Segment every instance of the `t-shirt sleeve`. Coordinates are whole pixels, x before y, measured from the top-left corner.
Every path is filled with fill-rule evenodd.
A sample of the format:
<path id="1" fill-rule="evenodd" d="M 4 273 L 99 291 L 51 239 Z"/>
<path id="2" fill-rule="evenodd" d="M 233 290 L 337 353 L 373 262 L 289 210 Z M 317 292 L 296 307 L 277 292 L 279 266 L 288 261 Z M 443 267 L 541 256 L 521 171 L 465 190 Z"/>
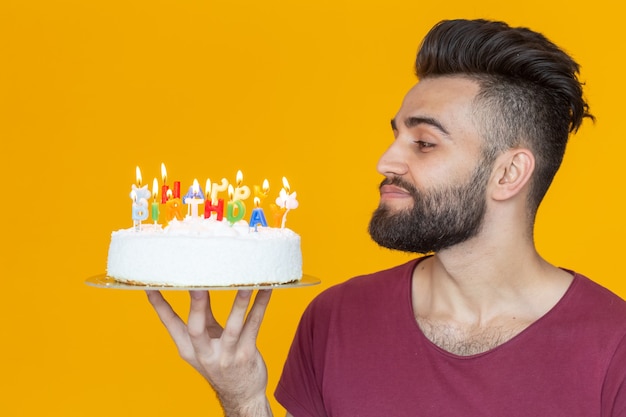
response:
<path id="1" fill-rule="evenodd" d="M 315 299 L 307 308 L 302 317 L 292 344 L 280 379 L 275 392 L 275 397 L 287 411 L 295 417 L 323 417 L 327 415 L 324 405 L 322 388 L 324 361 L 326 350 L 330 317 L 330 310 L 324 293 Z"/>

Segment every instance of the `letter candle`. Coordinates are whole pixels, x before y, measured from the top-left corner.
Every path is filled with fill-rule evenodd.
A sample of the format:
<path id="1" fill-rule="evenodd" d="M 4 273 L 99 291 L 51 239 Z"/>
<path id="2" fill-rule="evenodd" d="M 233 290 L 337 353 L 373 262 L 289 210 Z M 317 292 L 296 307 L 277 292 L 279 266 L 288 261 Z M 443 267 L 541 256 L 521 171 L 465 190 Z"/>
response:
<path id="1" fill-rule="evenodd" d="M 137 165 L 136 170 L 136 184 L 132 184 L 130 197 L 133 202 L 132 205 L 132 217 L 135 229 L 139 230 L 141 226 L 141 221 L 147 219 L 148 215 L 148 200 L 151 194 L 147 187 L 147 185 L 142 187 L 142 178 L 140 169 Z"/>
<path id="2" fill-rule="evenodd" d="M 205 185 L 205 197 L 204 214 L 204 218 L 210 218 L 211 214 L 211 209 L 210 211 L 211 203 L 212 203 L 210 199 L 211 189 L 211 182 L 210 178 L 207 178 Z"/>
<path id="3" fill-rule="evenodd" d="M 134 222 L 134 226 L 136 230 L 140 230 L 142 221 L 148 219 L 148 213 L 147 200 L 142 198 L 138 200 L 137 198 L 137 194 L 134 189 L 131 193 L 131 199 L 133 200 L 132 207 L 132 218 Z"/>
<path id="4" fill-rule="evenodd" d="M 158 189 L 158 185 L 157 178 L 153 178 L 153 202 L 151 206 L 151 216 L 156 228 L 156 226 L 158 222 L 160 212 L 159 209 L 159 205 L 157 202 Z"/>
<path id="5" fill-rule="evenodd" d="M 173 198 L 180 199 L 180 181 L 174 181 L 173 186 Z"/>
<path id="6" fill-rule="evenodd" d="M 183 220 L 183 216 L 181 212 L 181 202 L 180 198 L 173 198 L 172 190 L 167 190 L 168 198 L 166 205 L 166 218 L 168 222 L 175 218 L 178 220 Z"/>
<path id="7" fill-rule="evenodd" d="M 259 207 L 260 203 L 260 197 L 254 197 L 254 203 L 255 207 L 252 211 L 250 221 L 250 227 L 254 227 L 255 231 L 258 231 L 257 227 L 259 224 L 264 227 L 267 227 L 267 222 L 262 208 Z"/>
<path id="8" fill-rule="evenodd" d="M 234 194 L 233 201 L 243 200 L 247 199 L 250 195 L 250 188 L 247 186 L 242 186 L 243 179 L 243 175 L 241 170 L 239 170 L 236 175 L 236 187 L 234 190 Z"/>
<path id="9" fill-rule="evenodd" d="M 132 190 L 135 190 L 137 202 L 141 204 L 143 199 L 145 200 L 145 204 L 147 207 L 147 202 L 151 195 L 151 193 L 148 189 L 148 185 L 142 186 L 142 179 L 141 172 L 138 166 L 136 168 L 136 184 L 132 184 Z"/>
<path id="10" fill-rule="evenodd" d="M 227 190 L 229 185 L 227 180 L 224 178 L 221 179 L 221 184 L 213 183 L 211 187 L 207 186 L 207 198 L 205 202 L 205 218 L 209 218 L 212 212 L 215 212 L 217 216 L 216 219 L 219 221 L 223 221 L 224 211 L 224 199 L 218 199 L 218 192 Z M 210 188 L 210 199 L 208 198 L 209 194 L 208 189 Z M 207 184 L 209 181 L 207 179 Z"/>
<path id="11" fill-rule="evenodd" d="M 285 226 L 287 214 L 291 209 L 296 209 L 299 204 L 296 198 L 297 196 L 296 192 L 290 193 L 290 188 L 287 180 L 284 176 L 282 179 L 283 183 L 283 187 L 280 192 L 276 200 L 276 204 L 284 209 L 285 209 L 282 219 L 281 228 L 284 228 Z"/>
<path id="12" fill-rule="evenodd" d="M 234 190 L 231 184 L 228 187 L 228 192 L 230 201 L 228 202 L 227 209 L 227 218 L 231 226 L 243 218 L 245 214 L 245 206 L 241 200 L 233 200 L 234 194 Z M 236 214 L 234 213 L 236 209 Z"/>
<path id="13" fill-rule="evenodd" d="M 217 196 L 219 191 L 226 191 L 228 190 L 228 186 L 229 184 L 225 177 L 221 179 L 221 184 L 215 183 L 214 182 L 211 188 L 211 200 L 214 205 L 218 200 Z"/>
<path id="14" fill-rule="evenodd" d="M 193 184 L 190 190 L 184 198 L 184 203 L 188 205 L 188 216 L 189 214 L 189 207 L 191 210 L 191 218 L 198 218 L 198 205 L 204 202 L 204 198 L 198 198 L 198 196 L 203 196 L 199 186 L 197 179 L 194 179 Z"/>
<path id="15" fill-rule="evenodd" d="M 267 197 L 269 193 L 269 183 L 267 179 L 264 179 L 262 186 L 261 188 L 257 185 L 254 186 L 254 193 L 255 197 L 258 197 L 261 201 Z"/>
<path id="16" fill-rule="evenodd" d="M 216 219 L 219 221 L 223 221 L 224 208 L 223 199 L 220 199 L 216 202 L 211 200 L 211 194 L 212 187 L 210 179 L 207 179 L 206 184 L 205 193 L 204 216 L 207 219 L 211 217 L 211 213 L 216 212 Z"/>
<path id="17" fill-rule="evenodd" d="M 161 171 L 163 186 L 162 184 L 162 189 L 161 204 L 166 204 L 167 200 L 167 192 L 169 188 L 167 184 L 166 185 L 167 179 L 167 172 L 164 163 L 162 163 L 161 166 Z"/>

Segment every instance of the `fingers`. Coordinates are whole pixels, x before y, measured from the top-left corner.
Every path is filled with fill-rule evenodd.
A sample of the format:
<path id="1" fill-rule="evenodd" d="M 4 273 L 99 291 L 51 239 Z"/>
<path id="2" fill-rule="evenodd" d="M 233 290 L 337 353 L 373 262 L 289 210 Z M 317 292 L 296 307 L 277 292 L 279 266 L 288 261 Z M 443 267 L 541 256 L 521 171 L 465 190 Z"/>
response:
<path id="1" fill-rule="evenodd" d="M 187 330 L 191 341 L 196 351 L 200 347 L 209 346 L 211 338 L 207 329 L 207 321 L 209 316 L 213 317 L 211 312 L 210 315 L 207 311 L 210 307 L 209 295 L 207 291 L 189 291 L 191 300 L 187 326 Z"/>
<path id="2" fill-rule="evenodd" d="M 145 292 L 150 302 L 174 341 L 180 346 L 189 338 L 196 351 L 205 351 L 210 345 L 212 339 L 221 339 L 225 349 L 231 349 L 236 347 L 240 340 L 252 346 L 256 346 L 256 339 L 271 296 L 271 290 L 259 290 L 248 313 L 248 309 L 252 296 L 252 290 L 238 290 L 231 311 L 224 328 L 221 327 L 215 318 L 211 309 L 210 294 L 206 291 L 189 291 L 191 300 L 187 324 L 179 317 L 159 291 L 150 290 Z"/>
<path id="3" fill-rule="evenodd" d="M 230 348 L 236 345 L 240 337 L 244 324 L 246 314 L 252 294 L 252 290 L 239 290 L 236 295 L 233 305 L 222 334 L 222 340 L 225 346 Z"/>
<path id="4" fill-rule="evenodd" d="M 252 347 L 256 346 L 256 340 L 271 294 L 271 290 L 259 290 L 252 306 L 246 317 L 246 313 L 252 296 L 252 291 L 246 290 L 240 290 L 237 294 L 232 309 L 225 326 L 222 339 L 225 345 L 231 347 L 237 344 L 240 340 Z"/>
<path id="5" fill-rule="evenodd" d="M 164 298 L 160 292 L 155 290 L 148 290 L 146 293 L 149 301 L 155 310 L 159 318 L 166 328 L 172 338 L 177 344 L 186 337 L 186 326 L 182 319 L 177 315 L 170 305 Z"/>
<path id="6" fill-rule="evenodd" d="M 246 320 L 246 322 L 241 337 L 242 340 L 250 342 L 256 345 L 256 341 L 260 327 L 264 317 L 265 312 L 269 303 L 272 292 L 272 290 L 259 290 L 256 295 L 255 300 Z"/>

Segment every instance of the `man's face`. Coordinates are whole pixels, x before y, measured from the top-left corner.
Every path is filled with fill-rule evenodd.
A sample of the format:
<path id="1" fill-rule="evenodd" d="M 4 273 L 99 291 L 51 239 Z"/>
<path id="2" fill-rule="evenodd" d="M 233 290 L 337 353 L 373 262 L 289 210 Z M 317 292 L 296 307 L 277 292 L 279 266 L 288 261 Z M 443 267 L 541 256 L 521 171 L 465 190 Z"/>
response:
<path id="1" fill-rule="evenodd" d="M 471 115 L 472 101 L 478 91 L 478 85 L 469 79 L 457 77 L 442 77 L 420 81 L 407 95 L 400 110 L 392 122 L 395 140 L 379 161 L 378 171 L 386 177 L 380 188 L 381 196 L 380 205 L 374 213 L 370 225 L 370 235 L 381 246 L 410 252 L 423 253 L 440 251 L 465 241 L 477 234 L 480 230 L 486 209 L 486 190 L 492 165 L 481 156 L 482 143 Z"/>

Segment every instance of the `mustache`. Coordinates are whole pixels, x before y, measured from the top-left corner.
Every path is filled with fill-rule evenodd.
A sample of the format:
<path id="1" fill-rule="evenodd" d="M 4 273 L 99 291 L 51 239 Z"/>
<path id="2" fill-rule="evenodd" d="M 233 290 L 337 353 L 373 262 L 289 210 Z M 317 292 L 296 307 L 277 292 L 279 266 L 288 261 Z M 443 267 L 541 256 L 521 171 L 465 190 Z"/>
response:
<path id="1" fill-rule="evenodd" d="M 386 185 L 391 185 L 399 187 L 404 189 L 413 195 L 417 195 L 417 190 L 415 186 L 407 181 L 398 176 L 394 176 L 392 177 L 387 177 L 383 179 L 379 186 L 379 189 Z"/>

